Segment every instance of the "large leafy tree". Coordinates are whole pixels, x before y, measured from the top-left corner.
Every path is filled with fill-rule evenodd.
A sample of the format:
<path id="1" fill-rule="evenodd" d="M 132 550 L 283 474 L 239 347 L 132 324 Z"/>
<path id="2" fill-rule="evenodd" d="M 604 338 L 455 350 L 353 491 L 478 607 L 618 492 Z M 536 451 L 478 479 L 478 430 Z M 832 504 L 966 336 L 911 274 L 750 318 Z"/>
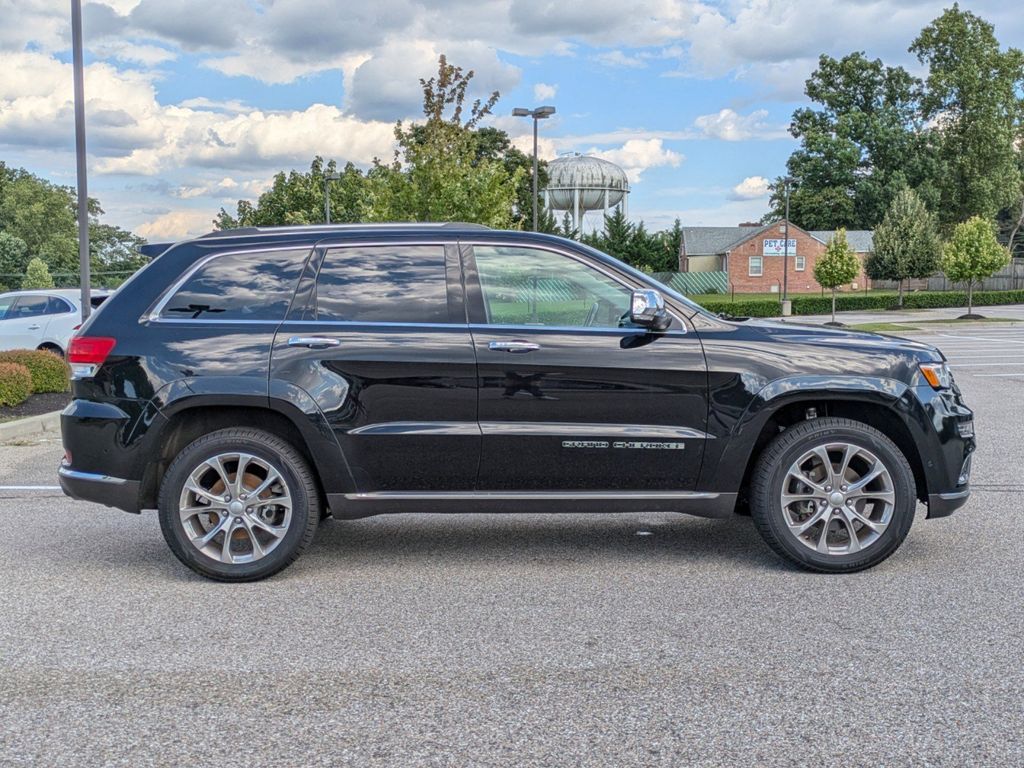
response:
<path id="1" fill-rule="evenodd" d="M 77 234 L 77 199 L 73 188 L 53 184 L 23 169 L 10 169 L 0 161 L 0 274 L 0 281 L 11 287 L 20 287 L 29 261 L 38 257 L 61 285 L 77 285 L 79 266 Z M 116 285 L 146 261 L 136 250 L 145 240 L 121 228 L 100 221 L 103 211 L 98 200 L 90 197 L 88 207 L 90 242 L 90 265 L 98 285 Z"/>
<path id="2" fill-rule="evenodd" d="M 848 243 L 845 229 L 839 228 L 827 244 L 825 252 L 815 263 L 813 270 L 816 281 L 822 286 L 831 290 L 832 300 L 832 314 L 830 324 L 835 325 L 836 290 L 842 285 L 852 282 L 858 275 L 860 271 L 860 262 L 857 256 Z"/>
<path id="3" fill-rule="evenodd" d="M 882 221 L 875 230 L 873 240 L 873 252 L 865 264 L 867 274 L 871 279 L 897 280 L 899 288 L 898 306 L 903 306 L 903 295 L 904 281 L 910 278 L 928 277 L 938 271 L 941 252 L 941 243 L 938 233 L 935 218 L 927 209 L 920 197 L 910 188 L 902 188 L 896 195 Z"/>
<path id="4" fill-rule="evenodd" d="M 881 219 L 897 189 L 906 185 L 921 187 L 925 197 L 931 197 L 932 157 L 918 115 L 921 83 L 901 67 L 890 67 L 857 51 L 839 59 L 822 54 L 817 68 L 805 84 L 806 95 L 817 105 L 796 110 L 789 130 L 802 144 L 787 161 L 788 174 L 800 180 L 791 192 L 790 217 L 794 222 L 808 229 L 871 228 Z M 776 220 L 784 214 L 784 190 L 780 179 L 772 185 L 771 210 L 765 220 Z"/>
<path id="5" fill-rule="evenodd" d="M 973 317 L 973 288 L 976 283 L 981 281 L 1003 268 L 1009 260 L 1009 252 L 998 242 L 993 224 L 980 217 L 975 216 L 956 226 L 950 239 L 945 245 L 942 261 L 942 268 L 949 279 L 955 283 L 961 282 L 966 285 L 968 300 L 968 317 Z"/>
<path id="6" fill-rule="evenodd" d="M 325 222 L 326 214 L 324 195 L 326 188 L 330 197 L 331 221 L 344 223 L 362 221 L 365 214 L 366 179 L 363 173 L 350 162 L 339 171 L 334 159 L 325 163 L 323 157 L 315 156 L 308 172 L 293 171 L 276 173 L 270 188 L 259 197 L 255 205 L 246 200 L 239 200 L 233 215 L 222 208 L 213 223 L 220 229 L 248 226 L 302 225 Z M 339 179 L 326 181 L 329 176 L 339 175 Z"/>
<path id="7" fill-rule="evenodd" d="M 1016 146 L 1022 137 L 1021 124 L 1024 108 L 1019 94 L 1024 82 L 1024 53 L 1015 48 L 1001 49 L 991 24 L 955 4 L 922 31 L 909 48 L 928 69 L 921 105 L 921 117 L 931 123 L 941 166 L 936 182 L 939 192 L 939 221 L 948 232 L 956 223 L 974 216 L 992 220 L 1004 209 L 1014 205 L 1020 196 L 1021 179 Z"/>
<path id="8" fill-rule="evenodd" d="M 441 55 L 437 75 L 421 82 L 424 95 L 423 109 L 425 123 L 405 127 L 400 120 L 394 129 L 397 147 L 394 159 L 390 164 L 376 163 L 369 175 L 367 218 L 372 221 L 468 221 L 499 228 L 510 228 L 515 222 L 516 189 L 522 177 L 522 168 L 509 172 L 504 163 L 480 153 L 476 133 L 481 121 L 490 114 L 499 97 L 495 90 L 485 102 L 479 99 L 467 104 L 467 92 L 474 73 L 450 64 Z"/>

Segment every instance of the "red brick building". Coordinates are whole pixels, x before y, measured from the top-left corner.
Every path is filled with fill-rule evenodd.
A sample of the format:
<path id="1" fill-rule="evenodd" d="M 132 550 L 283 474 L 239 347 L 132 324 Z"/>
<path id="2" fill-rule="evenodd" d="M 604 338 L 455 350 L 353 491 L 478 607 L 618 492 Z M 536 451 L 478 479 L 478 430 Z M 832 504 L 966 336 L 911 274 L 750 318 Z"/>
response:
<path id="1" fill-rule="evenodd" d="M 785 245 L 783 221 L 763 226 L 716 227 L 684 227 L 679 271 L 727 271 L 731 290 L 747 293 L 766 293 L 782 291 Z M 824 253 L 834 231 L 808 231 L 789 223 L 788 291 L 792 293 L 820 292 L 821 287 L 813 277 L 814 264 Z M 847 231 L 848 243 L 862 261 L 872 251 L 872 231 Z M 869 287 L 862 267 L 861 275 L 848 286 L 853 290 Z"/>

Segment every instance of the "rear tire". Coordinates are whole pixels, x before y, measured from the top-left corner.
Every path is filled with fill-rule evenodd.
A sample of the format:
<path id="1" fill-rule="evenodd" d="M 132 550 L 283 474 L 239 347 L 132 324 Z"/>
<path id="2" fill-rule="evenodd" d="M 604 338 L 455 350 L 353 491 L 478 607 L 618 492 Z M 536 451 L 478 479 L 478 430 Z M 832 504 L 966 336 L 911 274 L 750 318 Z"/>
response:
<path id="1" fill-rule="evenodd" d="M 912 524 L 916 509 L 916 488 L 913 473 L 904 455 L 888 437 L 870 426 L 849 419 L 828 417 L 805 421 L 784 431 L 769 444 L 757 461 L 751 481 L 751 513 L 760 534 L 775 552 L 801 568 L 830 573 L 848 573 L 869 568 L 885 560 L 900 547 Z"/>
<path id="2" fill-rule="evenodd" d="M 315 479 L 305 459 L 290 443 L 268 432 L 247 428 L 229 428 L 210 433 L 192 442 L 175 457 L 161 483 L 158 505 L 162 533 L 173 553 L 185 566 L 210 579 L 235 582 L 254 581 L 276 574 L 296 560 L 312 540 L 320 518 L 321 505 Z"/>

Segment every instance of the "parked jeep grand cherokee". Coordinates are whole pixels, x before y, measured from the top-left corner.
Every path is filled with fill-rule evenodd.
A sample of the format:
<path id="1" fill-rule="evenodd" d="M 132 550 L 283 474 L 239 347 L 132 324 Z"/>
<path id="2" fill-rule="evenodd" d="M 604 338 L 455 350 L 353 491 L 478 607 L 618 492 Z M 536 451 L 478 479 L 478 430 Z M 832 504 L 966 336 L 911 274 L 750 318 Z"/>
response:
<path id="1" fill-rule="evenodd" d="M 676 511 L 715 517 L 749 509 L 762 536 L 777 553 L 803 567 L 826 572 L 856 571 L 879 563 L 900 547 L 921 500 L 932 518 L 948 515 L 967 500 L 974 422 L 938 349 L 895 338 L 785 323 L 721 319 L 605 254 L 558 237 L 453 224 L 250 229 L 219 232 L 170 247 L 131 279 L 90 318 L 70 344 L 74 398 L 61 417 L 65 457 L 58 474 L 66 494 L 135 512 L 157 507 L 164 538 L 180 561 L 205 576 L 228 581 L 256 580 L 282 570 L 303 552 L 323 515 L 348 519 L 383 513 L 516 511 L 581 512 Z"/>

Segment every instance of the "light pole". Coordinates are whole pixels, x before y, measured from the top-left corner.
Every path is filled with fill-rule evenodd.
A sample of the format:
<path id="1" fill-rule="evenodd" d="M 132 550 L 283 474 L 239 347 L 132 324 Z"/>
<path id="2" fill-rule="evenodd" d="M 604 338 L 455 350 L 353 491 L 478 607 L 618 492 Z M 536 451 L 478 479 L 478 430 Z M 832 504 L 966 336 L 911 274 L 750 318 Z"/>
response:
<path id="1" fill-rule="evenodd" d="M 554 114 L 557 110 L 552 106 L 542 106 L 532 110 L 525 108 L 514 108 L 512 114 L 521 117 L 533 117 L 533 125 L 532 190 L 533 208 L 532 227 L 533 231 L 538 231 L 538 209 L 539 205 L 538 190 L 538 121 Z"/>
<path id="2" fill-rule="evenodd" d="M 330 210 L 329 182 L 340 180 L 341 177 L 339 173 L 335 171 L 331 172 L 325 173 L 324 178 L 324 195 L 325 217 L 327 225 L 331 223 Z"/>
<path id="3" fill-rule="evenodd" d="M 787 176 L 782 179 L 784 186 L 785 207 L 784 230 L 784 265 L 782 302 L 788 301 L 788 282 L 789 230 L 790 202 L 790 191 L 791 185 L 797 180 L 791 176 Z"/>
<path id="4" fill-rule="evenodd" d="M 83 52 L 82 29 L 81 0 L 71 0 L 71 6 L 73 49 L 73 70 L 77 181 L 77 215 L 79 247 L 81 295 L 81 312 L 83 322 L 88 318 L 91 310 L 91 300 L 89 251 L 88 208 L 85 123 Z"/>

